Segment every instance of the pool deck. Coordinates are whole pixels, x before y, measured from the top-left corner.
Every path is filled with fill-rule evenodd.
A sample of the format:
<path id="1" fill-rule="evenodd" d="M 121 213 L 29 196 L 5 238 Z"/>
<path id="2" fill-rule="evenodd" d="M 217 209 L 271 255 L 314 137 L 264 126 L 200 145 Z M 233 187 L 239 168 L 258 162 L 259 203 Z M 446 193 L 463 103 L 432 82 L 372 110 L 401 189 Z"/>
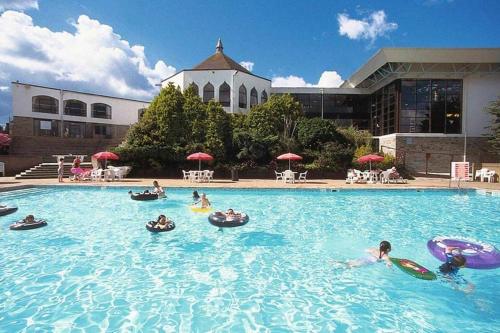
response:
<path id="1" fill-rule="evenodd" d="M 356 189 L 394 189 L 417 188 L 450 188 L 450 181 L 448 179 L 434 178 L 425 178 L 421 177 L 410 181 L 406 184 L 346 184 L 344 180 L 320 179 L 312 179 L 304 183 L 287 184 L 268 179 L 241 179 L 238 181 L 232 181 L 227 179 L 215 180 L 210 183 L 194 183 L 178 179 L 166 179 L 158 178 L 160 185 L 164 187 L 209 188 L 302 188 Z M 128 178 L 121 181 L 107 182 L 73 182 L 66 179 L 64 183 L 58 183 L 56 179 L 39 179 L 21 180 L 10 177 L 2 177 L 0 180 L 0 192 L 21 188 L 25 188 L 35 186 L 52 185 L 87 186 L 146 186 L 151 187 L 154 179 L 150 178 Z M 470 182 L 460 182 L 461 188 L 474 189 L 480 189 L 500 191 L 500 183 Z M 452 181 L 451 188 L 457 188 L 457 181 Z"/>

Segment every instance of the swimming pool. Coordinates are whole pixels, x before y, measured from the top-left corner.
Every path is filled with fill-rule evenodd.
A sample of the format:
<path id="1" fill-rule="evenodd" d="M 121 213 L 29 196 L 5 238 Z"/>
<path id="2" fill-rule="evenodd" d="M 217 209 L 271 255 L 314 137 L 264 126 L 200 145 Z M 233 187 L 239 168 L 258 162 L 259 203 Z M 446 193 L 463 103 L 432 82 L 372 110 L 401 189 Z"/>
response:
<path id="1" fill-rule="evenodd" d="M 41 187 L 33 189 L 0 193 L 0 202 L 20 206 L 17 213 L 0 218 L 0 332 L 36 331 L 87 332 L 107 331 L 226 332 L 270 331 L 325 332 L 498 332 L 500 325 L 500 270 L 463 270 L 463 276 L 477 286 L 473 293 L 465 294 L 440 281 L 417 280 L 395 268 L 389 269 L 382 264 L 350 270 L 339 269 L 332 261 L 360 257 L 367 246 L 375 246 L 384 238 L 392 243 L 394 257 L 409 258 L 435 270 L 440 264 L 426 249 L 427 240 L 437 235 L 468 236 L 499 246 L 500 197 L 481 195 L 472 190 L 462 193 L 444 190 L 344 190 L 337 192 L 313 190 L 244 190 L 206 189 L 207 195 L 216 208 L 242 210 L 251 216 L 247 226 L 219 232 L 207 222 L 207 214 L 192 213 L 187 207 L 192 189 L 168 189 L 168 199 L 149 202 L 131 201 L 127 194 L 128 188 Z M 48 227 L 27 231 L 9 231 L 8 225 L 30 213 L 48 220 Z M 176 230 L 154 235 L 145 229 L 144 223 L 164 212 L 176 222 Z"/>

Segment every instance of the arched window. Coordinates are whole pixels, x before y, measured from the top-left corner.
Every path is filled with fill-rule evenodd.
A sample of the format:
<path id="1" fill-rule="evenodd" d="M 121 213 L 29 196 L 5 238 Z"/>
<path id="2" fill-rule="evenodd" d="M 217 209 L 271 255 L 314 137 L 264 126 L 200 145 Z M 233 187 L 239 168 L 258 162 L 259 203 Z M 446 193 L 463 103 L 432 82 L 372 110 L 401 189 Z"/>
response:
<path id="1" fill-rule="evenodd" d="M 214 86 L 209 82 L 204 86 L 203 91 L 203 101 L 204 103 L 208 103 L 210 100 L 214 99 Z"/>
<path id="2" fill-rule="evenodd" d="M 64 101 L 64 114 L 67 115 L 75 116 L 86 117 L 87 111 L 87 104 L 81 101 L 73 99 L 68 100 Z"/>
<path id="3" fill-rule="evenodd" d="M 239 107 L 242 108 L 246 108 L 247 106 L 247 91 L 244 85 L 242 84 L 239 89 Z"/>
<path id="4" fill-rule="evenodd" d="M 225 107 L 229 107 L 231 98 L 230 95 L 230 87 L 225 81 L 219 88 L 219 101 L 221 105 Z"/>
<path id="5" fill-rule="evenodd" d="M 92 117 L 95 118 L 107 119 L 111 119 L 111 106 L 103 103 L 96 103 L 92 104 Z"/>
<path id="6" fill-rule="evenodd" d="M 194 89 L 192 90 L 196 93 L 195 94 L 199 96 L 199 88 L 197 84 L 193 82 L 189 85 L 189 88 Z"/>
<path id="7" fill-rule="evenodd" d="M 55 98 L 49 96 L 39 95 L 40 96 L 36 96 L 32 97 L 32 111 L 35 112 L 46 113 L 57 114 L 58 112 L 58 100 Z"/>
<path id="8" fill-rule="evenodd" d="M 268 98 L 267 94 L 265 90 L 263 90 L 261 96 L 261 104 L 266 103 L 268 99 Z"/>
<path id="9" fill-rule="evenodd" d="M 252 107 L 258 104 L 258 94 L 256 89 L 254 88 L 251 89 L 250 98 L 250 107 Z"/>

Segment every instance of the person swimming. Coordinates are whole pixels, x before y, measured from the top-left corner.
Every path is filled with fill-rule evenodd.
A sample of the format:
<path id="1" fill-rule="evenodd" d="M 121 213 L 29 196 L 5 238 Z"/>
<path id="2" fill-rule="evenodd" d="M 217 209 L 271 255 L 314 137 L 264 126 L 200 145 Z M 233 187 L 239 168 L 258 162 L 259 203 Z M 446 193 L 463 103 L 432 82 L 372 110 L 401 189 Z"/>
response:
<path id="1" fill-rule="evenodd" d="M 196 204 L 200 202 L 200 197 L 198 193 L 199 192 L 195 190 L 195 192 L 194 190 L 192 195 L 193 203 L 194 204 Z"/>
<path id="2" fill-rule="evenodd" d="M 208 208 L 212 205 L 211 204 L 207 197 L 205 193 L 202 193 L 201 198 L 201 208 Z"/>
<path id="3" fill-rule="evenodd" d="M 393 266 L 388 255 L 392 248 L 390 242 L 384 240 L 379 244 L 379 248 L 368 248 L 364 251 L 368 254 L 360 258 L 352 260 L 348 260 L 347 262 L 342 262 L 334 261 L 334 263 L 339 263 L 344 265 L 348 268 L 352 268 L 364 266 L 372 264 L 378 262 L 385 261 L 387 267 Z"/>
<path id="4" fill-rule="evenodd" d="M 453 247 L 446 247 L 445 254 L 446 262 L 439 266 L 439 270 L 440 276 L 444 282 L 450 283 L 454 289 L 460 290 L 466 293 L 470 293 L 474 290 L 475 286 L 462 277 L 459 273 L 460 268 L 465 267 L 466 262 L 466 258 L 461 252 L 459 248 Z"/>
<path id="5" fill-rule="evenodd" d="M 158 196 L 158 198 L 166 198 L 166 194 L 164 189 L 159 185 L 158 181 L 154 180 L 156 181 L 153 181 L 153 187 L 154 185 L 153 193 L 156 193 Z"/>
<path id="6" fill-rule="evenodd" d="M 156 228 L 160 229 L 164 229 L 172 227 L 172 221 L 165 216 L 166 215 L 161 214 L 158 218 L 154 226 Z"/>

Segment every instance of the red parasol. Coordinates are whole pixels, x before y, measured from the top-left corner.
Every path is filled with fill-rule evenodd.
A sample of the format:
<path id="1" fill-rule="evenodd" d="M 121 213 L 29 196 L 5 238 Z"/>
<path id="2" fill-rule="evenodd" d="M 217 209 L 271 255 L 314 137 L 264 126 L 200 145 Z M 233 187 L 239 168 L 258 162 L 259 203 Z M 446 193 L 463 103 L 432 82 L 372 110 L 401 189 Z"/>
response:
<path id="1" fill-rule="evenodd" d="M 368 161 L 370 170 L 371 172 L 371 162 L 380 162 L 384 160 L 384 158 L 383 156 L 372 154 L 368 154 L 370 155 L 366 155 L 359 157 L 357 161 L 360 163 L 367 163 Z"/>
<path id="2" fill-rule="evenodd" d="M 0 133 L 0 146 L 9 146 L 11 141 L 11 139 L 9 135 L 4 133 Z"/>
<path id="3" fill-rule="evenodd" d="M 107 165 L 107 160 L 119 160 L 119 156 L 111 152 L 106 151 L 104 152 L 100 152 L 93 155 L 92 157 L 98 160 L 105 160 L 105 169 Z"/>
<path id="4" fill-rule="evenodd" d="M 198 152 L 196 153 L 194 153 L 188 156 L 187 155 L 187 160 L 198 160 L 199 162 L 199 170 L 201 170 L 201 161 L 209 161 L 215 159 L 210 155 L 206 153 Z"/>
<path id="5" fill-rule="evenodd" d="M 277 157 L 278 160 L 288 160 L 289 162 L 289 169 L 291 169 L 291 165 L 290 161 L 293 160 L 302 160 L 302 157 L 298 155 L 291 153 L 285 153 L 287 154 L 283 154 Z"/>

